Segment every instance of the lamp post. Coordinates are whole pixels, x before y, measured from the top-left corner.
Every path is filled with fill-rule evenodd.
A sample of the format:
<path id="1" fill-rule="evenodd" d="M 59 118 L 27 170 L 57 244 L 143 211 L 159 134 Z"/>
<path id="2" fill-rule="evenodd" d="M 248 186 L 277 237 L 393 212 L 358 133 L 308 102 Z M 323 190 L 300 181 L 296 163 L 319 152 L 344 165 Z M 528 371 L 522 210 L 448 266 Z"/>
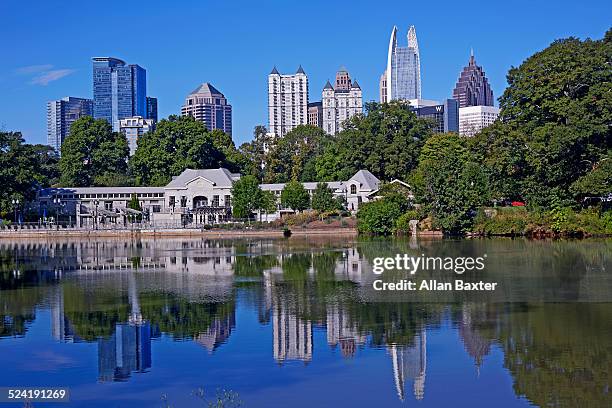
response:
<path id="1" fill-rule="evenodd" d="M 56 212 L 55 210 L 56 220 L 56 228 L 59 228 L 59 220 L 60 222 L 59 216 L 61 203 L 61 199 L 59 197 L 55 197 L 53 200 L 54 205 Z"/>
<path id="2" fill-rule="evenodd" d="M 94 216 L 94 229 L 97 230 L 98 228 L 98 208 L 99 202 L 98 200 L 94 200 L 95 211 Z"/>
<path id="3" fill-rule="evenodd" d="M 17 223 L 17 210 L 20 202 L 19 199 L 15 199 L 15 198 L 11 200 L 11 202 L 14 208 L 14 219 L 16 225 Z"/>

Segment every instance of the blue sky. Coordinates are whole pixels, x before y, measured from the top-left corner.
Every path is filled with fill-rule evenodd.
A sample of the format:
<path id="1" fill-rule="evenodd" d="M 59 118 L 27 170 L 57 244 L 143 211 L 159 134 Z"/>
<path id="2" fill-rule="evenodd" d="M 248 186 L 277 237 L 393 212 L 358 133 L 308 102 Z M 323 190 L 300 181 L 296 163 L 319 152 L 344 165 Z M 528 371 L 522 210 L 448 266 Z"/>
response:
<path id="1" fill-rule="evenodd" d="M 179 112 L 185 96 L 201 82 L 210 82 L 223 92 L 233 106 L 234 139 L 237 144 L 251 139 L 253 126 L 267 123 L 267 75 L 275 64 L 282 73 L 293 73 L 301 63 L 309 77 L 310 100 L 318 100 L 326 79 L 333 79 L 338 68 L 344 64 L 353 78 L 359 81 L 366 101 L 378 99 L 378 80 L 385 66 L 388 41 L 393 25 L 397 25 L 403 42 L 410 24 L 416 26 L 421 54 L 422 94 L 425 99 L 441 99 L 450 96 L 461 68 L 467 63 L 470 47 L 474 48 L 477 62 L 484 67 L 497 99 L 506 85 L 505 75 L 510 67 L 519 65 L 526 57 L 550 44 L 555 39 L 571 36 L 601 38 L 612 23 L 612 3 L 608 1 L 506 1 L 502 2 L 436 1 L 287 1 L 113 1 L 27 1 L 1 0 L 0 52 L 3 57 L 0 67 L 0 129 L 22 131 L 29 143 L 46 143 L 46 101 L 67 96 L 92 97 L 91 56 L 114 56 L 147 68 L 149 95 L 159 97 L 160 118 Z"/>

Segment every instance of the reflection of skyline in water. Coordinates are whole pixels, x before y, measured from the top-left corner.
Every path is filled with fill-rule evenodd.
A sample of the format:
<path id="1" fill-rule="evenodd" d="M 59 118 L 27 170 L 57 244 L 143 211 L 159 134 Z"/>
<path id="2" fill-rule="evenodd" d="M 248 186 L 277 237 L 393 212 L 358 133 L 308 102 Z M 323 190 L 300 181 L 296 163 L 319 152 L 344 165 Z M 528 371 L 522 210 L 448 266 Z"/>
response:
<path id="1" fill-rule="evenodd" d="M 427 399 L 425 392 L 428 356 L 427 347 L 428 327 L 439 325 L 445 318 L 445 311 L 450 311 L 456 333 L 474 364 L 476 376 L 492 347 L 501 347 L 507 353 L 519 353 L 514 348 L 518 340 L 534 346 L 535 338 L 504 326 L 510 317 L 502 306 L 468 303 L 452 306 L 365 303 L 360 298 L 360 288 L 368 283 L 367 250 L 354 246 L 329 250 L 324 247 L 309 250 L 307 245 L 296 248 L 279 247 L 272 241 L 241 243 L 198 240 L 177 245 L 107 243 L 95 245 L 90 243 L 41 250 L 38 245 L 21 247 L 13 257 L 15 264 L 22 269 L 21 278 L 0 279 L 4 288 L 19 288 L 19 279 L 33 279 L 23 290 L 34 291 L 33 302 L 5 312 L 4 321 L 17 321 L 28 312 L 35 317 L 36 304 L 49 305 L 51 320 L 50 334 L 60 342 L 97 342 L 99 381 L 125 381 L 134 374 L 156 370 L 150 343 L 164 334 L 177 339 L 190 339 L 212 354 L 230 340 L 233 333 L 242 329 L 236 325 L 236 300 L 239 293 L 248 293 L 262 324 L 268 325 L 272 333 L 271 356 L 280 366 L 290 361 L 308 363 L 316 359 L 319 345 L 314 340 L 314 332 L 323 329 L 327 345 L 345 359 L 358 359 L 363 348 L 384 349 L 389 362 L 388 371 L 392 376 L 397 398 L 403 402 L 410 395 L 417 400 Z M 508 358 L 506 363 L 517 377 L 532 369 L 522 363 L 524 358 Z M 115 308 L 101 317 L 98 312 L 108 303 Z M 526 385 L 516 391 L 534 395 Z M 597 375 L 581 372 L 581 377 L 597 379 Z M 27 324 L 18 333 L 26 334 Z M 578 256 L 572 247 L 572 260 Z M 32 256 L 38 251 L 43 255 L 37 258 Z M 29 273 L 36 270 L 36 279 Z"/>

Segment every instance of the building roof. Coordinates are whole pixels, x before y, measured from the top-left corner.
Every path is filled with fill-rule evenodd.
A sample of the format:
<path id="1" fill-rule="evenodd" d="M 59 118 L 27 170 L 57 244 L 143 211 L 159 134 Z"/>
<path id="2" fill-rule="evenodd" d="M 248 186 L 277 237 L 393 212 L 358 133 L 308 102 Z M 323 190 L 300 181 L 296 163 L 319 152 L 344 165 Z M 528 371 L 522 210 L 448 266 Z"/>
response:
<path id="1" fill-rule="evenodd" d="M 275 65 L 273 68 L 273 69 L 270 74 L 273 74 L 280 75 Z"/>
<path id="2" fill-rule="evenodd" d="M 286 184 L 287 183 L 272 183 L 268 184 L 260 184 L 260 188 L 265 191 L 276 191 L 283 190 Z M 342 182 L 335 181 L 333 182 L 325 182 L 329 188 L 334 190 L 341 189 L 344 183 Z M 315 190 L 317 186 L 318 182 L 302 182 L 302 184 L 306 190 Z"/>
<path id="3" fill-rule="evenodd" d="M 345 66 L 343 64 L 338 71 L 339 72 L 343 72 L 348 73 L 348 72 Z"/>
<path id="4" fill-rule="evenodd" d="M 207 82 L 202 84 L 195 89 L 190 93 L 190 95 L 199 94 L 197 95 L 214 96 L 220 96 L 224 97 L 224 95 L 218 90 L 213 86 L 209 83 Z"/>
<path id="5" fill-rule="evenodd" d="M 374 190 L 378 189 L 379 184 L 380 180 L 373 175 L 370 171 L 366 170 L 360 170 L 353 175 L 349 181 L 355 181 L 359 182 L 362 189 Z"/>
<path id="6" fill-rule="evenodd" d="M 186 169 L 179 175 L 173 178 L 173 180 L 165 186 L 166 189 L 171 188 L 183 188 L 190 182 L 200 177 L 210 181 L 216 187 L 231 187 L 234 181 L 240 178 L 240 174 L 235 174 L 224 168 L 219 168 L 217 169 Z"/>
<path id="7" fill-rule="evenodd" d="M 302 67 L 301 64 L 300 64 L 296 73 L 301 74 L 305 74 L 305 72 Z"/>
<path id="8" fill-rule="evenodd" d="M 352 84 L 351 88 L 360 89 L 361 89 L 357 81 L 358 80 L 356 80 L 352 82 Z"/>
<path id="9" fill-rule="evenodd" d="M 326 85 L 325 84 L 324 89 L 332 89 L 332 90 L 334 89 L 329 80 L 327 80 Z"/>
<path id="10" fill-rule="evenodd" d="M 39 191 L 39 197 L 49 197 L 66 194 L 97 194 L 120 193 L 164 193 L 163 187 L 63 187 L 61 188 L 46 188 Z"/>

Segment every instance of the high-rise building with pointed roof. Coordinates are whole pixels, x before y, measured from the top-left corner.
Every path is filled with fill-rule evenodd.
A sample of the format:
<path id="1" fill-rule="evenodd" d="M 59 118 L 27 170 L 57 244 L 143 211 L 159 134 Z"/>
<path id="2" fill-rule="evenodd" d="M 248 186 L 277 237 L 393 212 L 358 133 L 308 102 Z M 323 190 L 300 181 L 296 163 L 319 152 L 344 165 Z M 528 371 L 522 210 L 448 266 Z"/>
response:
<path id="1" fill-rule="evenodd" d="M 355 115 L 363 112 L 362 91 L 357 81 L 352 81 L 348 72 L 343 66 L 336 74 L 335 88 L 328 80 L 322 92 L 323 117 L 322 128 L 329 134 L 333 135 L 342 130 L 344 122 Z"/>
<path id="2" fill-rule="evenodd" d="M 191 92 L 186 98 L 185 103 L 180 111 L 183 116 L 193 116 L 196 120 L 204 122 L 208 130 L 219 129 L 232 136 L 232 107 L 222 93 L 209 83 L 203 83 Z"/>
<path id="3" fill-rule="evenodd" d="M 421 94 L 420 61 L 420 57 L 418 44 L 415 27 L 410 25 L 407 36 L 408 47 L 399 47 L 397 39 L 397 27 L 394 25 L 389 43 L 387 62 L 387 67 L 380 81 L 380 92 L 381 102 L 389 102 L 393 100 L 398 100 L 421 99 Z"/>
<path id="4" fill-rule="evenodd" d="M 272 71 L 268 76 L 268 96 L 269 132 L 277 137 L 282 137 L 299 125 L 304 125 L 308 123 L 308 78 L 301 64 L 295 74 L 280 74 L 275 66 Z"/>
<path id="5" fill-rule="evenodd" d="M 493 93 L 487 79 L 483 68 L 477 65 L 472 50 L 468 64 L 461 72 L 453 93 L 453 99 L 457 100 L 460 108 L 472 106 L 494 106 Z"/>

